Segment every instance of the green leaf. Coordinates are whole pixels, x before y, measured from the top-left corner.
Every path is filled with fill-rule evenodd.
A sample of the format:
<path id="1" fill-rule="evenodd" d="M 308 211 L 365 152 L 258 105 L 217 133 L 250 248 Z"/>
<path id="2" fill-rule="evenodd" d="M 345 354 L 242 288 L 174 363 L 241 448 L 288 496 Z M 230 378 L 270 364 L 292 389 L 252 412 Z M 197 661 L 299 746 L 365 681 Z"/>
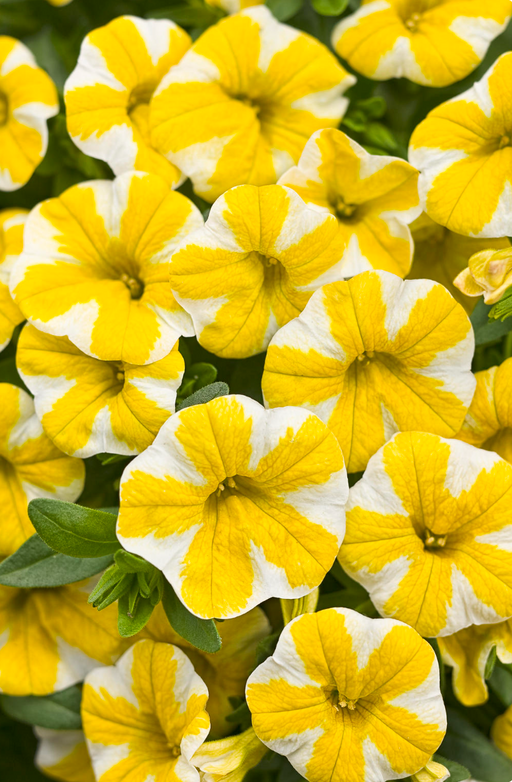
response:
<path id="1" fill-rule="evenodd" d="M 267 0 L 266 5 L 275 17 L 280 21 L 286 21 L 297 14 L 300 9 L 302 8 L 304 0 Z"/>
<path id="2" fill-rule="evenodd" d="M 192 378 L 195 382 L 195 390 L 198 390 L 216 381 L 218 372 L 216 367 L 209 363 L 203 362 L 199 362 L 192 365 L 186 374 Z"/>
<path id="3" fill-rule="evenodd" d="M 256 651 L 256 664 L 259 665 L 272 655 L 275 650 L 278 641 L 282 631 L 282 627 L 280 629 L 260 641 L 257 646 Z"/>
<path id="4" fill-rule="evenodd" d="M 391 130 L 381 123 L 377 122 L 370 122 L 366 127 L 364 133 L 365 142 L 369 144 L 390 152 L 394 152 L 398 149 L 398 144 Z"/>
<path id="5" fill-rule="evenodd" d="M 127 593 L 119 598 L 118 607 L 118 628 L 119 634 L 123 637 L 130 637 L 141 631 L 147 623 L 154 609 L 154 607 L 149 599 L 140 597 L 136 598 L 135 607 L 130 612 L 130 595 Z"/>
<path id="6" fill-rule="evenodd" d="M 450 773 L 449 782 L 465 782 L 470 779 L 471 775 L 468 769 L 462 765 L 451 760 L 447 759 L 440 755 L 436 754 L 433 757 L 435 761 L 445 766 Z"/>
<path id="7" fill-rule="evenodd" d="M 490 311 L 489 316 L 490 319 L 503 320 L 511 316 L 512 316 L 512 287 L 508 287 L 505 291 L 501 299 L 493 305 Z"/>
<path id="8" fill-rule="evenodd" d="M 219 381 L 208 385 L 200 389 L 189 396 L 176 406 L 178 411 L 187 407 L 208 402 L 215 398 L 229 394 L 229 388 L 227 384 L 221 381 Z"/>
<path id="9" fill-rule="evenodd" d="M 179 599 L 169 582 L 165 581 L 162 604 L 170 624 L 177 633 L 195 647 L 209 653 L 214 653 L 220 650 L 222 642 L 214 621 L 199 618 L 192 614 Z"/>
<path id="10" fill-rule="evenodd" d="M 55 587 L 76 582 L 97 574 L 109 566 L 112 562 L 112 555 L 91 559 L 79 559 L 55 552 L 36 534 L 30 538 L 12 555 L 3 561 L 0 565 L 0 584 L 7 586 L 26 588 L 38 588 Z"/>
<path id="11" fill-rule="evenodd" d="M 88 508 L 59 500 L 41 498 L 30 501 L 28 508 L 28 514 L 36 530 L 45 543 L 55 551 L 71 557 L 88 558 L 96 558 L 113 553 L 120 548 L 116 533 L 116 524 L 117 516 L 109 512 Z"/>
<path id="12" fill-rule="evenodd" d="M 512 705 L 512 671 L 507 667 L 502 666 L 499 662 L 495 667 L 489 680 L 489 687 L 499 699 L 503 705 L 507 708 Z"/>
<path id="13" fill-rule="evenodd" d="M 349 3 L 349 0 L 311 0 L 311 3 L 315 11 L 321 15 L 326 16 L 337 16 L 342 14 L 346 9 Z"/>
<path id="14" fill-rule="evenodd" d="M 438 642 L 436 638 L 426 638 L 427 642 L 431 645 L 435 653 L 438 662 L 440 675 L 440 688 L 442 693 L 444 693 L 446 677 L 445 671 L 445 667 L 444 663 Z"/>
<path id="15" fill-rule="evenodd" d="M 380 96 L 373 96 L 369 98 L 358 100 L 355 105 L 357 109 L 361 110 L 369 119 L 379 119 L 383 117 L 387 109 L 387 104 L 385 99 Z"/>
<path id="16" fill-rule="evenodd" d="M 475 334 L 475 345 L 479 346 L 500 340 L 506 334 L 512 330 L 512 319 L 508 319 L 504 322 L 498 321 L 489 321 L 489 313 L 492 307 L 484 303 L 483 299 L 480 299 L 473 311 L 470 318 Z"/>
<path id="17" fill-rule="evenodd" d="M 55 730 L 80 730 L 82 725 L 80 716 L 81 694 L 81 689 L 75 685 L 68 688 L 47 696 L 32 696 L 18 697 L 6 695 L 0 696 L 0 702 L 3 709 L 9 716 L 21 722 Z"/>
<path id="18" fill-rule="evenodd" d="M 142 558 L 123 549 L 120 549 L 115 553 L 114 558 L 115 562 L 122 573 L 151 573 L 155 570 L 154 566 Z"/>
<path id="19" fill-rule="evenodd" d="M 497 657 L 497 647 L 493 645 L 487 659 L 484 676 L 485 680 L 489 680 L 491 677 L 496 663 Z"/>
<path id="20" fill-rule="evenodd" d="M 440 748 L 443 755 L 455 760 L 468 768 L 473 778 L 487 782 L 510 782 L 512 778 L 512 760 L 491 743 L 492 742 L 470 722 L 457 711 L 449 708 L 448 713 L 448 729 L 447 734 Z"/>
<path id="21" fill-rule="evenodd" d="M 129 460 L 132 458 L 131 456 L 118 454 L 101 453 L 96 455 L 96 457 L 102 465 L 110 464 Z"/>

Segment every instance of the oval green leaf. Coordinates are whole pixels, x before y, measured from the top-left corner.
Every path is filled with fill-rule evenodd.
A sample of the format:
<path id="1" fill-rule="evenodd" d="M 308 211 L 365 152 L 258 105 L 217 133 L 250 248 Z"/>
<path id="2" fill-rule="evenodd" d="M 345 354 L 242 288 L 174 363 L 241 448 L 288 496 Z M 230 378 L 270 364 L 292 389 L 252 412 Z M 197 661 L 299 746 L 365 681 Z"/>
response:
<path id="1" fill-rule="evenodd" d="M 55 551 L 71 557 L 86 558 L 95 558 L 111 554 L 121 548 L 116 536 L 116 516 L 107 511 L 92 509 L 59 500 L 41 498 L 30 501 L 28 508 L 28 514 L 37 532 L 44 542 Z"/>
<path id="2" fill-rule="evenodd" d="M 162 604 L 170 624 L 177 633 L 195 647 L 209 653 L 214 653 L 220 650 L 222 642 L 214 621 L 201 619 L 192 614 L 178 598 L 170 583 L 165 580 Z"/>
<path id="3" fill-rule="evenodd" d="M 47 696 L 30 696 L 18 697 L 6 695 L 0 696 L 0 703 L 6 714 L 15 719 L 24 723 L 57 730 L 79 730 L 82 726 L 80 713 L 81 697 L 81 689 L 75 685 L 66 689 Z"/>
<path id="4" fill-rule="evenodd" d="M 349 0 L 311 0 L 312 5 L 316 12 L 324 16 L 339 16 L 345 11 L 349 3 Z"/>
<path id="5" fill-rule="evenodd" d="M 227 384 L 219 380 L 218 382 L 212 383 L 200 389 L 192 394 L 176 406 L 178 411 L 187 407 L 208 402 L 215 398 L 229 394 L 229 388 Z"/>

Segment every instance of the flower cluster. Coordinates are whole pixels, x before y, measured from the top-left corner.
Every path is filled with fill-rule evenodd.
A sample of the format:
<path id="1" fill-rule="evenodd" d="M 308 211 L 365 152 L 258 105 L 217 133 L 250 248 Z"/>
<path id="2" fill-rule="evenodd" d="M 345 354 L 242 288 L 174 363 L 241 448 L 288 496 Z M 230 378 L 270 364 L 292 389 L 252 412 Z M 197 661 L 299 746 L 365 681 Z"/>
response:
<path id="1" fill-rule="evenodd" d="M 277 782 L 301 778 L 314 782 L 426 782 L 475 778 L 498 782 L 512 777 L 512 53 L 506 30 L 512 14 L 511 0 L 317 0 L 265 5 L 257 0 L 200 0 L 135 17 L 132 3 L 85 4 L 51 0 L 39 14 L 54 30 L 46 46 L 68 54 L 50 68 L 38 36 L 0 35 L 0 365 L 0 698 L 7 719 L 32 724 L 38 741 L 34 764 L 48 777 L 65 782 Z M 79 51 L 60 34 L 80 29 Z"/>

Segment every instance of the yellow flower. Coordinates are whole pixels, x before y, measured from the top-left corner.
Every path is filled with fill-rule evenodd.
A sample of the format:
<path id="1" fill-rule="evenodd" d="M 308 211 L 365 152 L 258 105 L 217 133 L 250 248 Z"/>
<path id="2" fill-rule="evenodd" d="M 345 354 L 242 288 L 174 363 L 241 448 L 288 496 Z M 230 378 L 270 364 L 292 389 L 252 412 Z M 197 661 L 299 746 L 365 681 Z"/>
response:
<path id="1" fill-rule="evenodd" d="M 206 684 L 209 694 L 207 708 L 211 721 L 211 733 L 216 737 L 221 737 L 232 731 L 236 724 L 226 721 L 226 716 L 234 711 L 229 699 L 244 697 L 246 680 L 256 664 L 256 648 L 259 642 L 270 634 L 270 625 L 262 609 L 255 608 L 244 615 L 218 624 L 217 628 L 222 640 L 222 646 L 219 652 L 212 654 L 205 653 L 193 646 L 173 631 L 160 603 L 154 611 L 143 632 L 143 636 L 159 642 L 171 643 L 182 649 L 191 661 L 196 671 Z"/>
<path id="2" fill-rule="evenodd" d="M 46 728 L 35 727 L 34 730 L 39 741 L 34 763 L 46 775 L 61 782 L 95 782 L 95 779 L 83 732 L 79 730 L 54 730 Z"/>
<path id="3" fill-rule="evenodd" d="M 483 296 L 486 304 L 494 304 L 503 298 L 506 291 L 512 284 L 512 250 L 510 246 L 502 250 L 486 249 L 471 256 L 467 266 L 454 280 L 454 285 L 462 291 L 466 296 L 475 297 Z"/>
<path id="4" fill-rule="evenodd" d="M 188 198 L 173 191 L 162 178 L 152 174 L 127 173 L 110 182 L 98 180 L 73 186 L 59 197 L 44 202 L 32 210 L 27 220 L 24 238 L 24 251 L 16 263 L 11 275 L 11 293 L 27 319 L 40 330 L 56 336 L 67 336 L 82 352 L 105 361 L 121 361 L 136 365 L 151 363 L 167 356 L 181 334 L 193 335 L 193 328 L 189 317 L 176 302 L 169 287 L 169 257 L 180 240 L 203 223 L 199 210 Z"/>
<path id="5" fill-rule="evenodd" d="M 491 240 L 487 239 L 476 239 L 455 233 L 434 222 L 424 213 L 410 226 L 415 246 L 413 263 L 408 279 L 431 279 L 441 283 L 446 287 L 458 302 L 462 304 L 468 313 L 472 312 L 476 302 L 468 297 L 468 293 L 458 287 L 454 283 L 455 278 L 465 269 L 471 256 L 484 249 L 503 250 L 510 248 L 510 241 L 505 237 Z"/>
<path id="6" fill-rule="evenodd" d="M 264 0 L 204 0 L 208 5 L 219 8 L 225 11 L 229 14 L 234 14 L 250 7 L 264 4 Z"/>
<path id="7" fill-rule="evenodd" d="M 475 706 L 485 703 L 489 697 L 485 677 L 486 663 L 494 646 L 500 661 L 504 663 L 512 663 L 512 619 L 494 624 L 473 625 L 447 637 L 438 639 L 439 646 L 445 663 L 453 668 L 452 682 L 454 691 L 458 699 L 466 706 Z"/>
<path id="8" fill-rule="evenodd" d="M 167 419 L 152 445 L 129 464 L 121 479 L 121 505 L 116 532 L 125 549 L 140 555 L 162 570 L 184 604 L 197 616 L 208 618 L 228 618 L 242 614 L 269 597 L 301 597 L 320 584 L 335 559 L 344 531 L 344 507 L 347 495 L 347 479 L 342 454 L 334 436 L 316 416 L 294 407 L 269 411 L 250 398 L 237 395 L 217 398 L 205 404 L 188 407 Z"/>
<path id="9" fill-rule="evenodd" d="M 48 0 L 49 3 L 54 6 L 61 7 L 69 4 L 73 0 Z"/>
<path id="10" fill-rule="evenodd" d="M 46 434 L 64 453 L 85 458 L 98 453 L 137 454 L 151 444 L 162 425 L 175 410 L 176 394 L 184 372 L 184 362 L 176 343 L 169 355 L 149 365 L 137 366 L 121 362 L 109 362 L 90 357 L 74 346 L 67 337 L 57 337 L 41 332 L 27 323 L 21 333 L 17 348 L 17 368 L 27 386 L 33 394 L 36 411 Z"/>
<path id="11" fill-rule="evenodd" d="M 284 628 L 274 654 L 258 667 L 248 680 L 247 698 L 256 734 L 271 749 L 286 756 L 299 773 L 311 782 L 360 782 L 379 782 L 412 774 L 424 766 L 442 741 L 446 727 L 445 709 L 439 687 L 439 669 L 432 647 L 411 628 L 391 619 L 370 619 L 348 609 L 332 608 L 298 617 Z"/>
<path id="12" fill-rule="evenodd" d="M 173 645 L 157 643 L 147 639 L 138 642 L 123 655 L 116 666 L 96 669 L 87 676 L 83 690 L 82 711 L 83 726 L 97 782 L 118 782 L 129 778 L 131 782 L 193 782 L 199 777 L 191 762 L 191 757 L 204 741 L 208 733 L 210 722 L 205 707 L 208 695 L 207 687 L 195 672 L 191 663 L 182 651 Z"/>
<path id="13" fill-rule="evenodd" d="M 314 290 L 326 281 L 339 279 L 342 274 L 339 261 L 344 247 L 342 238 L 337 236 L 337 222 L 331 215 L 318 213 L 308 208 L 292 189 L 276 185 L 259 187 L 244 185 L 229 190 L 215 202 L 204 227 L 182 242 L 171 258 L 171 287 L 177 300 L 191 316 L 199 342 L 209 351 L 226 358 L 244 358 L 263 351 L 277 330 L 301 312 Z"/>
<path id="14" fill-rule="evenodd" d="M 512 358 L 509 358 L 500 365 L 476 373 L 476 391 L 461 429 L 456 438 L 478 447 L 497 452 L 504 459 L 512 463 L 512 408 L 511 401 L 512 369 Z"/>
<path id="15" fill-rule="evenodd" d="M 5 209 L 0 212 L 0 350 L 6 347 L 10 340 L 15 327 L 24 320 L 22 313 L 12 300 L 9 289 L 9 284 L 12 267 L 23 248 L 23 230 L 28 212 L 22 209 Z"/>
<path id="16" fill-rule="evenodd" d="M 256 735 L 254 729 L 251 727 L 241 734 L 230 736 L 221 740 L 205 742 L 193 756 L 192 761 L 197 768 L 202 772 L 201 778 L 203 782 L 242 782 L 247 772 L 258 764 L 268 751 L 267 747 L 262 743 Z"/>
<path id="17" fill-rule="evenodd" d="M 191 179 L 196 193 L 212 202 L 226 190 L 238 184 L 269 185 L 297 161 L 308 138 L 318 128 L 336 126 L 346 110 L 348 100 L 341 95 L 356 80 L 341 67 L 325 46 L 311 36 L 278 22 L 264 5 L 248 9 L 221 21 L 204 32 L 182 59 L 162 80 L 151 101 L 150 125 L 152 144 Z"/>
<path id="18" fill-rule="evenodd" d="M 0 558 L 14 553 L 25 540 L 35 533 L 27 512 L 28 501 L 38 497 L 56 498 L 72 502 L 76 500 L 82 491 L 86 471 L 82 461 L 65 455 L 47 437 L 35 413 L 33 400 L 25 391 L 6 383 L 0 383 L 0 473 Z"/>
<path id="19" fill-rule="evenodd" d="M 425 280 L 404 282 L 390 273 L 373 271 L 360 274 L 347 281 L 328 284 L 314 294 L 302 314 L 281 329 L 269 344 L 262 383 L 264 395 L 269 406 L 298 405 L 307 408 L 324 420 L 340 441 L 349 473 L 364 469 L 370 457 L 394 432 L 418 429 L 452 437 L 459 430 L 474 392 L 475 381 L 470 369 L 474 346 L 473 330 L 464 310 L 440 284 Z"/>
<path id="20" fill-rule="evenodd" d="M 347 530 L 338 561 L 353 579 L 364 585 L 379 613 L 407 622 L 425 637 L 448 636 L 472 624 L 496 623 L 512 615 L 512 552 L 510 546 L 511 529 L 512 466 L 494 454 L 455 440 L 445 440 L 435 435 L 416 432 L 398 433 L 373 456 L 363 477 L 351 490 L 347 511 Z"/>
<path id="21" fill-rule="evenodd" d="M 420 214 L 421 208 L 418 191 L 418 171 L 405 161 L 398 158 L 370 154 L 340 130 L 326 129 L 316 132 L 307 143 L 297 166 L 290 169 L 280 178 L 279 183 L 293 188 L 308 204 L 321 211 L 335 215 L 338 221 L 339 233 L 345 244 L 343 256 L 343 276 L 351 276 L 365 270 L 374 268 L 389 271 L 404 277 L 408 272 L 412 263 L 413 244 L 408 224 Z"/>
<path id="22" fill-rule="evenodd" d="M 172 187 L 177 187 L 183 180 L 181 172 L 151 145 L 149 126 L 149 105 L 151 97 L 162 78 L 172 66 L 178 63 L 191 44 L 190 35 L 168 19 L 143 19 L 133 16 L 122 16 L 88 34 L 83 41 L 77 66 L 66 82 L 65 97 L 68 130 L 75 144 L 85 153 L 108 163 L 116 175 L 135 169 L 160 174 Z"/>
<path id="23" fill-rule="evenodd" d="M 501 715 L 494 720 L 491 730 L 491 737 L 495 745 L 503 752 L 512 759 L 512 705 Z"/>
<path id="24" fill-rule="evenodd" d="M 333 45 L 338 54 L 364 76 L 378 80 L 386 80 L 395 77 L 405 77 L 416 83 L 434 87 L 444 87 L 462 79 L 476 68 L 485 56 L 490 44 L 506 27 L 512 14 L 509 0 L 397 0 L 363 0 L 359 10 L 340 21 L 333 31 Z"/>
<path id="25" fill-rule="evenodd" d="M 416 128 L 412 135 L 409 151 L 410 162 L 421 171 L 419 182 L 420 194 L 426 203 L 426 211 L 433 220 L 455 232 L 468 236 L 490 238 L 512 235 L 512 211 L 510 207 L 512 180 L 512 53 L 506 53 L 500 57 L 479 82 L 455 98 L 436 107 Z M 477 6 L 482 10 L 480 1 Z"/>
<path id="26" fill-rule="evenodd" d="M 48 142 L 47 120 L 58 113 L 59 106 L 56 88 L 49 76 L 37 66 L 35 59 L 29 49 L 19 41 L 8 36 L 0 36 L 0 190 L 7 191 L 17 190 L 28 181 L 46 153 Z"/>
<path id="27" fill-rule="evenodd" d="M 449 779 L 451 775 L 447 768 L 441 764 L 431 760 L 426 765 L 426 766 L 416 773 L 412 775 L 411 782 L 444 782 Z"/>
<path id="28" fill-rule="evenodd" d="M 117 628 L 117 611 L 115 604 L 100 612 L 88 604 L 88 596 L 94 582 L 90 580 L 56 588 L 22 589 L 0 586 L 0 691 L 17 696 L 31 695 L 45 695 L 65 688 L 83 680 L 85 674 L 100 664 L 111 665 L 126 647 L 128 642 L 120 637 Z"/>
<path id="29" fill-rule="evenodd" d="M 304 597 L 292 600 L 284 599 L 280 600 L 284 624 L 288 624 L 293 619 L 305 613 L 314 613 L 317 607 L 320 594 L 319 587 Z"/>

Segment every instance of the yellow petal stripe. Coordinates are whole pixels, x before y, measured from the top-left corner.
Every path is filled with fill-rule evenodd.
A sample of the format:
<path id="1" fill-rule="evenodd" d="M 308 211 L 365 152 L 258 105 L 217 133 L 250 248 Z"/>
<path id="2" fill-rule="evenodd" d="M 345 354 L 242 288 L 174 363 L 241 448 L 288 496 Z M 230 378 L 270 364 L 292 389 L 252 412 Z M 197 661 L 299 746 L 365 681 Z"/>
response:
<path id="1" fill-rule="evenodd" d="M 21 209 L 6 209 L 0 211 L 0 351 L 4 348 L 10 340 L 15 327 L 25 319 L 19 309 L 14 303 L 10 294 L 9 286 L 11 271 L 15 261 L 21 253 L 23 248 L 23 231 L 28 211 Z"/>
<path id="2" fill-rule="evenodd" d="M 242 733 L 221 740 L 205 742 L 193 756 L 193 762 L 203 773 L 203 782 L 242 782 L 247 772 L 259 763 L 268 752 L 267 748 L 256 735 L 254 729 L 251 727 Z"/>
<path id="3" fill-rule="evenodd" d="M 512 759 L 512 707 L 509 707 L 505 712 L 505 713 L 496 718 L 491 729 L 491 737 L 496 746 L 510 758 Z"/>

